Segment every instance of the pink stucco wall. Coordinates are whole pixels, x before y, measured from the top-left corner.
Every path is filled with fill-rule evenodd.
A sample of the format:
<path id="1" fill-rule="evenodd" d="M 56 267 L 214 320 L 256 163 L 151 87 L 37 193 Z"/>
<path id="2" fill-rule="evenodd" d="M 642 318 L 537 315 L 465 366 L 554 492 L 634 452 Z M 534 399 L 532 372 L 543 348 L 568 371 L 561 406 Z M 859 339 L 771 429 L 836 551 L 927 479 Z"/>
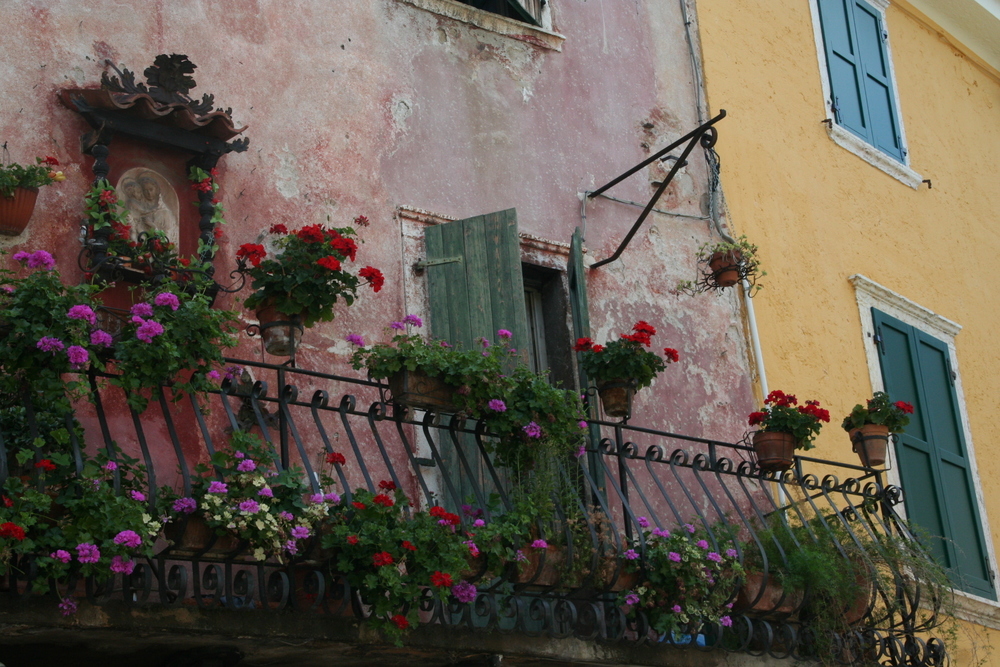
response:
<path id="1" fill-rule="evenodd" d="M 63 159 L 68 181 L 43 190 L 34 218 L 24 236 L 0 239 L 4 249 L 52 248 L 66 277 L 76 280 L 77 237 L 91 161 L 79 153 L 79 136 L 88 129 L 83 120 L 57 102 L 58 89 L 97 85 L 107 58 L 140 73 L 158 53 L 185 53 L 197 64 L 195 96 L 208 91 L 248 129 L 250 151 L 223 158 L 220 180 L 228 221 L 218 271 L 224 275 L 235 249 L 278 221 L 293 227 L 315 223 L 346 224 L 359 213 L 371 219 L 358 261 L 382 268 L 387 287 L 377 296 L 366 289 L 352 309 L 340 308 L 335 322 L 306 331 L 299 367 L 349 374 L 347 332 L 378 339 L 383 325 L 405 313 L 403 281 L 420 281 L 409 271 L 416 258 L 404 242 L 398 206 L 412 206 L 455 219 L 516 206 L 521 232 L 565 244 L 581 221 L 580 193 L 600 185 L 698 124 L 695 84 L 678 4 L 656 0 L 550 0 L 554 31 L 566 36 L 560 52 L 475 27 L 398 0 L 279 3 L 247 0 L 172 2 L 157 0 L 124 6 L 113 2 L 68 3 L 10 0 L 3 5 L 5 33 L 18 39 L 0 52 L 0 142 L 7 141 L 14 161 L 52 153 Z M 652 215 L 619 262 L 588 272 L 591 323 L 595 340 L 615 337 L 641 318 L 660 329 L 655 342 L 681 350 L 682 359 L 639 396 L 634 424 L 723 439 L 739 438 L 753 402 L 740 305 L 734 294 L 693 298 L 669 294 L 678 279 L 693 277 L 696 247 L 711 237 L 707 220 L 708 178 L 704 158 L 697 150 L 658 206 L 690 217 Z M 638 215 L 638 208 L 598 199 L 587 206 L 586 239 L 591 259 L 608 257 Z M 646 170 L 611 192 L 621 198 L 645 202 L 652 191 Z M 260 356 L 259 346 L 248 340 L 236 355 Z M 719 141 L 727 141 L 724 120 Z"/>

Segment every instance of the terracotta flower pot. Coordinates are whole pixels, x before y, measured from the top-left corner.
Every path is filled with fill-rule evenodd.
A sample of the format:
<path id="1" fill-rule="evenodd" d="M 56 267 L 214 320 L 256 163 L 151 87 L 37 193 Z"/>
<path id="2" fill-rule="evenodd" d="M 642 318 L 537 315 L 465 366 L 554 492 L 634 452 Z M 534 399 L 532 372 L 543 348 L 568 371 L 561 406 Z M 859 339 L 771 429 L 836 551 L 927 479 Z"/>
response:
<path id="1" fill-rule="evenodd" d="M 636 390 L 636 380 L 617 378 L 598 382 L 597 387 L 604 411 L 608 416 L 626 419 L 630 417 L 632 409 L 632 403 Z"/>
<path id="2" fill-rule="evenodd" d="M 208 559 L 224 559 L 238 554 L 240 547 L 240 540 L 234 535 L 218 536 L 213 528 L 209 527 L 203 518 L 197 515 L 191 515 L 185 520 L 181 519 L 168 522 L 163 528 L 164 535 L 172 544 L 169 551 L 171 556 L 194 557 Z"/>
<path id="3" fill-rule="evenodd" d="M 303 332 L 300 314 L 291 315 L 280 312 L 276 309 L 272 300 L 268 299 L 259 305 L 256 312 L 265 351 L 274 356 L 290 356 L 293 350 L 299 346 Z"/>
<path id="4" fill-rule="evenodd" d="M 773 431 L 756 431 L 753 437 L 753 446 L 757 459 L 758 466 L 765 471 L 783 471 L 788 469 L 793 465 L 795 447 L 797 443 L 792 433 Z"/>
<path id="5" fill-rule="evenodd" d="M 32 215 L 39 192 L 37 188 L 26 188 L 16 187 L 12 198 L 0 196 L 0 234 L 12 236 L 20 235 L 26 227 Z"/>
<path id="6" fill-rule="evenodd" d="M 715 283 L 721 287 L 729 287 L 734 285 L 740 280 L 739 271 L 739 266 L 742 256 L 739 251 L 732 251 L 728 252 L 717 252 L 712 255 L 709 262 L 709 266 L 712 272 L 712 277 Z"/>
<path id="7" fill-rule="evenodd" d="M 436 412 L 452 413 L 458 411 L 453 401 L 455 388 L 447 384 L 439 377 L 430 377 L 419 371 L 411 371 L 404 369 L 389 377 L 389 385 L 392 398 L 396 403 L 413 408 Z"/>
<path id="8" fill-rule="evenodd" d="M 760 572 L 748 572 L 745 577 L 745 581 L 738 594 L 735 606 L 735 611 L 746 612 L 753 612 L 761 614 L 791 614 L 798 610 L 804 600 L 804 593 L 800 591 L 786 591 L 773 574 L 768 576 L 766 582 L 764 574 Z"/>
<path id="9" fill-rule="evenodd" d="M 887 425 L 873 424 L 865 424 L 859 429 L 851 429 L 849 433 L 853 451 L 858 454 L 862 464 L 868 467 L 882 466 L 885 462 L 889 435 L 889 431 Z"/>
<path id="10" fill-rule="evenodd" d="M 512 582 L 540 586 L 555 586 L 560 582 L 561 576 L 560 570 L 565 559 L 565 552 L 561 547 L 550 546 L 543 548 L 535 548 L 526 544 L 521 550 L 527 560 L 524 564 L 518 562 Z M 541 561 L 544 554 L 544 563 Z"/>

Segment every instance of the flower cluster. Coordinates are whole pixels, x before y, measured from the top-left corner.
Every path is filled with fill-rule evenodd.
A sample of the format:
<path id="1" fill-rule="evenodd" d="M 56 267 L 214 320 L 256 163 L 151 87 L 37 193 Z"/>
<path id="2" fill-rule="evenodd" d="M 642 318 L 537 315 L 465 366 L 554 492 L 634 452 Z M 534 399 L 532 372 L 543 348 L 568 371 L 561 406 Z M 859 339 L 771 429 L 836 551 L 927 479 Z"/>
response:
<path id="1" fill-rule="evenodd" d="M 902 401 L 891 402 L 889 396 L 884 392 L 875 392 L 872 399 L 868 399 L 865 406 L 859 404 L 855 405 L 850 414 L 845 417 L 841 426 L 847 431 L 858 429 L 867 424 L 886 425 L 891 433 L 901 433 L 909 423 L 910 419 L 909 415 L 914 412 L 913 406 L 909 403 Z"/>
<path id="2" fill-rule="evenodd" d="M 595 344 L 590 338 L 579 338 L 574 346 L 574 350 L 580 353 L 580 362 L 589 378 L 600 384 L 609 381 L 634 379 L 638 389 L 648 386 L 659 372 L 663 371 L 668 363 L 679 361 L 679 353 L 674 348 L 664 348 L 665 360 L 653 352 L 645 349 L 652 346 L 651 337 L 656 334 L 656 329 L 646 321 L 639 321 L 633 327 L 632 333 L 622 334 L 618 340 L 608 342 L 606 345 Z"/>
<path id="3" fill-rule="evenodd" d="M 797 397 L 775 389 L 766 397 L 764 410 L 751 413 L 748 419 L 749 426 L 759 426 L 762 431 L 791 433 L 796 439 L 796 448 L 810 449 L 814 446 L 813 441 L 820 431 L 823 422 L 830 422 L 829 411 L 820 407 L 819 401 L 809 400 L 799 406 Z"/>
<path id="4" fill-rule="evenodd" d="M 242 244 L 236 254 L 242 268 L 252 279 L 254 292 L 245 302 L 247 308 L 254 309 L 269 301 L 280 313 L 301 316 L 305 326 L 310 326 L 318 321 L 330 321 L 334 318 L 333 306 L 341 297 L 349 306 L 356 297 L 358 284 L 363 280 L 377 292 L 382 288 L 384 278 L 379 270 L 373 267 L 363 267 L 355 275 L 344 267 L 344 262 L 355 262 L 358 250 L 355 231 L 352 227 L 328 228 L 314 223 L 291 233 L 282 223 L 270 227 L 270 235 L 278 237 L 272 242 L 279 252 L 270 257 L 262 244 Z"/>
<path id="5" fill-rule="evenodd" d="M 55 171 L 52 167 L 59 166 L 58 158 L 47 156 L 43 158 L 35 158 L 36 164 L 25 166 L 13 162 L 7 165 L 0 164 L 0 197 L 12 198 L 16 188 L 36 189 L 42 186 L 64 181 L 65 177 L 62 171 Z"/>

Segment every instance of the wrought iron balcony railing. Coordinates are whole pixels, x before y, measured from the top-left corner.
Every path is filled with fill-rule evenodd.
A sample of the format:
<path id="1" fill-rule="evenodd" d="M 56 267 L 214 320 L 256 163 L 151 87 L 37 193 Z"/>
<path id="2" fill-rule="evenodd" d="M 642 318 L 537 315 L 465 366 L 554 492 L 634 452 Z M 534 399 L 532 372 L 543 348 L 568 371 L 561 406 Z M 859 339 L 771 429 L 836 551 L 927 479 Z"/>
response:
<path id="1" fill-rule="evenodd" d="M 579 638 L 596 641 L 719 648 L 779 658 L 808 656 L 817 649 L 817 625 L 808 611 L 810 591 L 768 593 L 763 582 L 779 580 L 794 551 L 811 543 L 832 542 L 842 567 L 858 572 L 859 599 L 845 622 L 825 640 L 833 659 L 845 664 L 861 660 L 894 665 L 938 665 L 947 661 L 942 641 L 926 637 L 941 622 L 940 601 L 896 555 L 900 548 L 923 557 L 911 532 L 893 508 L 901 501 L 900 489 L 887 485 L 879 470 L 800 456 L 786 474 L 763 473 L 755 467 L 751 447 L 609 422 L 595 422 L 603 437 L 587 444 L 587 455 L 559 463 L 559 473 L 574 493 L 556 498 L 556 520 L 547 526 L 549 540 L 566 543 L 561 569 L 546 568 L 543 557 L 515 579 L 509 572 L 478 583 L 479 592 L 473 604 L 443 604 L 428 597 L 420 602 L 423 622 L 474 629 Z M 90 375 L 93 400 L 76 402 L 76 417 L 85 432 L 85 443 L 73 436 L 70 443 L 77 462 L 82 448 L 121 446 L 148 467 L 150 508 L 161 484 L 190 492 L 194 462 L 208 460 L 233 429 L 258 429 L 283 466 L 301 465 L 316 491 L 315 464 L 334 450 L 346 454 L 349 463 L 339 469 L 340 492 L 363 487 L 375 493 L 378 479 L 393 480 L 419 506 L 442 505 L 470 521 L 459 509 L 468 502 L 495 514 L 511 510 L 513 489 L 503 470 L 494 466 L 480 425 L 433 413 L 412 414 L 387 400 L 386 387 L 370 381 L 242 360 L 230 360 L 255 375 L 255 383 L 225 383 L 216 394 L 171 403 L 164 399 L 140 415 L 128 410 L 122 393 Z M 136 606 L 227 608 L 236 613 L 266 614 L 291 609 L 303 614 L 364 615 L 369 612 L 357 594 L 328 564 L 309 562 L 252 562 L 235 554 L 179 552 L 163 540 L 157 556 L 138 565 L 130 575 L 109 573 L 108 579 L 74 578 L 53 595 L 85 595 L 94 605 L 113 600 Z M 615 589 L 623 573 L 620 557 L 610 571 L 600 566 L 602 557 L 633 547 L 645 559 L 644 524 L 674 530 L 687 522 L 705 528 L 718 551 L 735 548 L 748 571 L 742 594 L 731 591 L 733 625 L 693 624 L 689 634 L 658 635 L 642 613 L 628 617 Z M 33 595 L 35 573 L 29 561 L 0 584 L 8 601 Z M 0 484 L 8 475 L 5 443 L 14 435 L 0 432 Z M 26 429 L 34 439 L 40 429 L 28 400 Z"/>

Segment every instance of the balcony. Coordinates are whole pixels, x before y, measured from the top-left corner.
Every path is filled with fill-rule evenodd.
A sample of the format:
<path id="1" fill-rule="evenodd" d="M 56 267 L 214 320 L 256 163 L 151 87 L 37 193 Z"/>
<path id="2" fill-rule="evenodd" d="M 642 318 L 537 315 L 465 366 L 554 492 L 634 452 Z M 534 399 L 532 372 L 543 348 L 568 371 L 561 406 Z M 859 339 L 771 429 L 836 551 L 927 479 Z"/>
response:
<path id="1" fill-rule="evenodd" d="M 403 660 L 417 664 L 490 664 L 489 655 L 503 654 L 512 662 L 548 659 L 662 665 L 671 651 L 687 653 L 691 665 L 712 653 L 735 652 L 761 660 L 823 656 L 838 664 L 937 665 L 947 661 L 944 643 L 930 636 L 943 621 L 940 586 L 929 586 L 913 576 L 925 556 L 896 510 L 902 491 L 885 483 L 880 470 L 800 456 L 786 474 L 761 473 L 746 443 L 725 443 L 617 423 L 594 421 L 585 455 L 553 464 L 561 481 L 550 518 L 537 523 L 531 536 L 551 545 L 494 571 L 473 567 L 469 577 L 478 589 L 472 602 L 443 601 L 427 592 L 417 601 L 421 628 L 402 639 L 406 649 L 394 649 L 360 623 L 372 610 L 335 566 L 307 549 L 289 562 L 252 560 L 243 544 L 222 545 L 218 539 L 196 548 L 158 538 L 154 557 L 138 562 L 132 572 L 85 577 L 72 573 L 44 594 L 31 556 L 20 558 L 0 582 L 0 649 L 15 656 L 119 655 L 152 650 L 176 653 L 176 665 L 189 653 L 221 652 L 218 664 L 264 664 L 264 657 L 356 665 L 355 658 Z M 164 486 L 189 494 L 197 462 L 209 460 L 235 430 L 259 433 L 271 448 L 278 469 L 301 465 L 314 491 L 321 491 L 316 465 L 335 451 L 346 457 L 336 469 L 336 487 L 348 505 L 355 489 L 379 493 L 378 482 L 391 480 L 412 502 L 414 512 L 438 505 L 459 516 L 459 531 L 471 530 L 476 516 L 488 522 L 514 510 L 516 486 L 489 453 L 489 438 L 477 424 L 434 413 L 409 412 L 391 402 L 384 384 L 231 358 L 256 381 L 225 381 L 217 393 L 152 404 L 142 415 L 128 409 L 121 391 L 87 375 L 93 401 L 74 402 L 83 440 L 71 429 L 67 448 L 79 468 L 83 448 L 121 449 L 144 463 L 148 476 L 147 500 L 152 514 Z M 684 532 L 686 525 L 705 537 L 712 554 L 732 551 L 745 570 L 720 596 L 732 607 L 721 624 L 691 618 L 680 631 L 656 631 L 655 608 L 623 601 L 659 563 L 651 557 L 657 550 L 650 531 Z M 834 567 L 851 573 L 857 595 L 839 611 L 808 583 L 791 586 L 796 554 L 820 551 L 835 559 Z M 0 432 L 0 484 L 10 475 L 5 445 L 25 433 Z M 23 425 L 33 440 L 45 428 L 26 399 Z M 79 612 L 64 620 L 55 605 L 66 597 L 78 601 Z M 456 652 L 483 659 L 451 662 Z M 44 490 L 44 479 L 34 470 L 38 490 Z"/>

